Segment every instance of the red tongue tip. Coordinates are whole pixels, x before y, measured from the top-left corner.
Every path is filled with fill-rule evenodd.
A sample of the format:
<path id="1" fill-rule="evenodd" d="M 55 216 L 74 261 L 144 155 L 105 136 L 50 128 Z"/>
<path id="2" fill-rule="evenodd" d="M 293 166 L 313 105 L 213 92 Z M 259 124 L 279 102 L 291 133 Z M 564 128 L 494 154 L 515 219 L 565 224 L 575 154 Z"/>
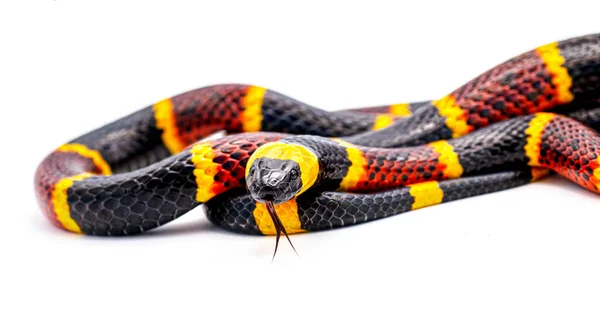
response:
<path id="1" fill-rule="evenodd" d="M 287 232 L 281 221 L 278 216 L 276 210 L 272 201 L 265 201 L 266 208 L 272 220 L 275 227 L 276 233 L 276 242 L 275 249 L 273 254 L 272 261 L 273 261 L 276 255 L 280 238 L 281 233 L 283 233 L 291 246 L 295 253 L 299 256 L 289 237 Z"/>

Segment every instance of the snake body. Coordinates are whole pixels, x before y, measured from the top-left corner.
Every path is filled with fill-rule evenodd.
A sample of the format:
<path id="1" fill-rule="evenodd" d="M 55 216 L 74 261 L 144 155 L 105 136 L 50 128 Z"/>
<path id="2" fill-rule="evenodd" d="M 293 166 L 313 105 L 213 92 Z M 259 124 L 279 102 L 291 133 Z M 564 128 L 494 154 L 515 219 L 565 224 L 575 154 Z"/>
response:
<path id="1" fill-rule="evenodd" d="M 595 192 L 598 179 L 596 154 L 598 139 L 592 130 L 565 116 L 570 116 L 594 128 L 599 123 L 596 102 L 600 97 L 600 35 L 588 35 L 542 46 L 502 63 L 438 100 L 423 103 L 401 104 L 336 112 L 321 110 L 262 87 L 243 85 L 218 85 L 194 90 L 159 102 L 60 146 L 41 162 L 35 176 L 36 195 L 44 213 L 55 225 L 74 232 L 99 235 L 129 235 L 147 231 L 169 222 L 205 202 L 209 218 L 216 224 L 238 232 L 273 234 L 273 224 L 264 218 L 266 209 L 243 192 L 247 165 L 257 148 L 277 141 L 309 147 L 320 163 L 317 189 L 307 189 L 303 195 L 279 205 L 285 228 L 292 233 L 348 225 L 442 202 L 517 186 L 546 174 L 540 167 L 549 168 Z M 214 140 L 196 142 L 221 129 L 232 135 Z M 367 193 L 357 194 L 331 192 L 336 189 Z M 562 115 L 534 113 L 554 110 Z M 343 137 L 337 141 L 321 137 Z M 373 194 L 369 191 L 391 189 Z M 406 147 L 391 150 L 383 147 Z"/>
<path id="2" fill-rule="evenodd" d="M 436 182 L 425 183 L 379 192 L 366 194 L 360 193 L 346 193 L 334 191 L 310 191 L 292 200 L 276 206 L 277 213 L 288 233 L 297 233 L 332 229 L 371 221 L 437 204 L 504 190 L 527 184 L 547 175 L 547 170 L 539 169 L 508 171 Z M 205 205 L 206 214 L 213 223 L 224 229 L 242 234 L 271 235 L 276 234 L 276 229 L 263 204 L 259 203 L 243 189 L 236 189 L 228 195 L 219 195 Z"/>

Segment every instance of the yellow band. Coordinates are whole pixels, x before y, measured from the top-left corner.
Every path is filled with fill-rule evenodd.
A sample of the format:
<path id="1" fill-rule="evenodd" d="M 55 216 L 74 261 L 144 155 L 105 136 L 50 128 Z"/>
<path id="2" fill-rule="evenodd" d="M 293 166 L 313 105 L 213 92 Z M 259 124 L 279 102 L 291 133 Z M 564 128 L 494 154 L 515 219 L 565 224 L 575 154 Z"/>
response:
<path id="1" fill-rule="evenodd" d="M 260 131 L 263 117 L 262 114 L 262 107 L 265 94 L 267 90 L 264 88 L 256 86 L 249 86 L 246 94 L 242 100 L 242 104 L 244 108 L 241 114 L 240 119 L 241 117 L 242 128 L 244 132 L 253 132 Z"/>
<path id="2" fill-rule="evenodd" d="M 392 116 L 388 114 L 378 114 L 375 119 L 374 126 L 373 124 L 372 130 L 377 130 L 382 129 L 390 125 L 394 122 L 394 120 Z"/>
<path id="3" fill-rule="evenodd" d="M 343 191 L 348 191 L 354 189 L 360 180 L 366 175 L 367 171 L 367 161 L 364 156 L 361 150 L 360 150 L 354 145 L 340 139 L 332 139 L 346 148 L 348 158 L 351 163 L 346 174 L 342 180 L 338 189 L 338 190 Z"/>
<path id="4" fill-rule="evenodd" d="M 297 204 L 295 198 L 294 198 L 289 201 L 278 205 L 274 205 L 276 211 L 279 218 L 287 233 L 291 234 L 296 233 L 306 232 L 306 230 L 302 229 L 299 217 Z M 257 202 L 253 214 L 257 226 L 261 233 L 265 235 L 272 235 L 276 234 L 275 226 L 268 212 L 265 204 Z"/>
<path id="5" fill-rule="evenodd" d="M 567 69 L 563 66 L 565 62 L 565 58 L 560 53 L 557 41 L 537 48 L 536 50 L 548 69 L 552 76 L 552 83 L 555 87 L 557 92 L 557 99 L 560 104 L 570 103 L 574 99 L 574 95 L 570 91 L 572 84 L 572 80 Z"/>
<path id="6" fill-rule="evenodd" d="M 52 193 L 51 198 L 55 214 L 58 222 L 67 230 L 76 233 L 81 233 L 81 229 L 71 216 L 67 198 L 67 191 L 72 186 L 74 181 L 79 181 L 94 175 L 90 173 L 84 173 L 77 175 L 62 179 L 55 184 Z"/>
<path id="7" fill-rule="evenodd" d="M 410 116 L 412 113 L 410 110 L 410 105 L 407 103 L 400 103 L 402 104 L 398 104 L 390 105 L 390 113 L 397 116 L 404 117 Z"/>
<path id="8" fill-rule="evenodd" d="M 600 180 L 600 167 L 599 167 L 595 169 L 594 169 L 592 173 L 595 178 L 599 180 Z M 596 183 L 596 188 L 600 193 L 600 183 Z M 596 160 L 599 166 L 600 166 L 600 158 L 599 156 Z"/>
<path id="9" fill-rule="evenodd" d="M 438 161 L 446 166 L 443 172 L 445 179 L 450 179 L 459 178 L 462 174 L 464 170 L 459 161 L 457 153 L 453 151 L 453 146 L 446 141 L 441 140 L 439 141 L 433 142 L 428 145 L 433 148 L 433 150 L 439 154 Z"/>
<path id="10" fill-rule="evenodd" d="M 414 184 L 409 186 L 410 190 L 409 191 L 414 200 L 411 210 L 415 210 L 421 208 L 438 204 L 442 202 L 444 194 L 439 186 L 438 182 L 434 181 L 425 182 Z"/>
<path id="11" fill-rule="evenodd" d="M 171 99 L 165 99 L 153 105 L 154 115 L 156 122 L 156 127 L 163 131 L 161 136 L 163 143 L 172 154 L 178 153 L 186 147 L 179 137 L 179 132 L 176 121 Z"/>
<path id="12" fill-rule="evenodd" d="M 526 156 L 529 158 L 529 166 L 540 166 L 539 160 L 541 143 L 541 137 L 545 127 L 556 115 L 552 113 L 541 112 L 543 113 L 537 113 L 533 119 L 529 122 L 529 126 L 525 132 L 527 136 L 526 143 L 525 148 L 524 146 Z"/>
<path id="13" fill-rule="evenodd" d="M 467 115 L 465 111 L 457 104 L 455 99 L 452 95 L 448 95 L 431 103 L 438 109 L 438 113 L 442 116 L 446 118 L 446 125 L 452 132 L 452 137 L 457 138 L 463 136 L 467 134 L 471 131 L 471 127 L 467 124 Z"/>
<path id="14" fill-rule="evenodd" d="M 216 156 L 212 147 L 207 143 L 200 143 L 195 145 L 194 145 L 190 151 L 192 155 L 191 160 L 195 168 L 193 172 L 195 177 L 197 186 L 196 201 L 203 203 L 207 201 L 216 195 L 213 190 L 214 180 L 215 175 L 218 173 L 219 165 L 213 162 L 213 158 Z"/>
<path id="15" fill-rule="evenodd" d="M 103 175 L 110 175 L 112 174 L 110 166 L 104 159 L 98 151 L 89 149 L 85 145 L 74 143 L 69 144 L 65 144 L 59 147 L 56 151 L 62 152 L 75 153 L 83 157 L 91 159 L 96 167 L 101 173 Z"/>

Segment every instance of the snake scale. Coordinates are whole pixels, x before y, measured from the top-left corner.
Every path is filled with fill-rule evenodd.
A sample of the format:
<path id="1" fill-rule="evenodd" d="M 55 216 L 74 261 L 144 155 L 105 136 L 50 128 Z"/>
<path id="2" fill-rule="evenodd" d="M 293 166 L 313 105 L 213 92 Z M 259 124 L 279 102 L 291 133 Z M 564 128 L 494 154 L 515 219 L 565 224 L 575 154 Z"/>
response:
<path id="1" fill-rule="evenodd" d="M 208 86 L 165 99 L 70 141 L 52 151 L 40 164 L 35 175 L 35 190 L 42 212 L 54 225 L 73 232 L 97 235 L 134 235 L 164 225 L 203 203 L 212 223 L 231 231 L 250 234 L 284 234 L 335 228 L 373 220 L 428 206 L 519 186 L 553 173 L 559 174 L 591 191 L 600 192 L 600 136 L 595 132 L 600 126 L 600 34 L 592 34 L 543 45 L 503 62 L 448 94 L 433 101 L 363 108 L 331 112 L 322 110 L 263 87 L 233 84 Z M 224 131 L 229 135 L 211 140 L 202 140 L 217 131 Z"/>

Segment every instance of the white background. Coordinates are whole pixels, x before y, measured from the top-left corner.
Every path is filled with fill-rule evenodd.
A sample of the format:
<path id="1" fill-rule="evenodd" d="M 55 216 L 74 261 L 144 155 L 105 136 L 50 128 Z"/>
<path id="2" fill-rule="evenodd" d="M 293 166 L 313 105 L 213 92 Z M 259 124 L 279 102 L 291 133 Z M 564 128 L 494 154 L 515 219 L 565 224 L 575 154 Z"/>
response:
<path id="1" fill-rule="evenodd" d="M 600 198 L 557 177 L 513 190 L 428 208 L 372 223 L 332 231 L 292 236 L 302 258 L 298 259 L 284 242 L 275 263 L 269 264 L 275 238 L 237 235 L 214 228 L 199 209 L 147 235 L 128 238 L 103 238 L 73 235 L 50 226 L 38 209 L 33 192 L 33 174 L 38 163 L 50 151 L 66 141 L 163 98 L 205 85 L 234 82 L 262 85 L 322 108 L 334 109 L 430 99 L 444 95 L 489 68 L 517 54 L 552 41 L 600 31 L 600 3 L 592 1 L 479 1 L 472 4 L 464 1 L 352 2 L 301 1 L 294 5 L 273 1 L 197 1 L 194 5 L 106 2 L 87 4 L 61 0 L 33 2 L 3 2 L 0 6 L 1 177 L 0 182 L 0 325 L 40 324 L 77 325 L 284 324 L 340 324 L 352 321 L 373 325 L 388 324 L 526 325 L 541 324 L 598 325 L 600 310 Z"/>

